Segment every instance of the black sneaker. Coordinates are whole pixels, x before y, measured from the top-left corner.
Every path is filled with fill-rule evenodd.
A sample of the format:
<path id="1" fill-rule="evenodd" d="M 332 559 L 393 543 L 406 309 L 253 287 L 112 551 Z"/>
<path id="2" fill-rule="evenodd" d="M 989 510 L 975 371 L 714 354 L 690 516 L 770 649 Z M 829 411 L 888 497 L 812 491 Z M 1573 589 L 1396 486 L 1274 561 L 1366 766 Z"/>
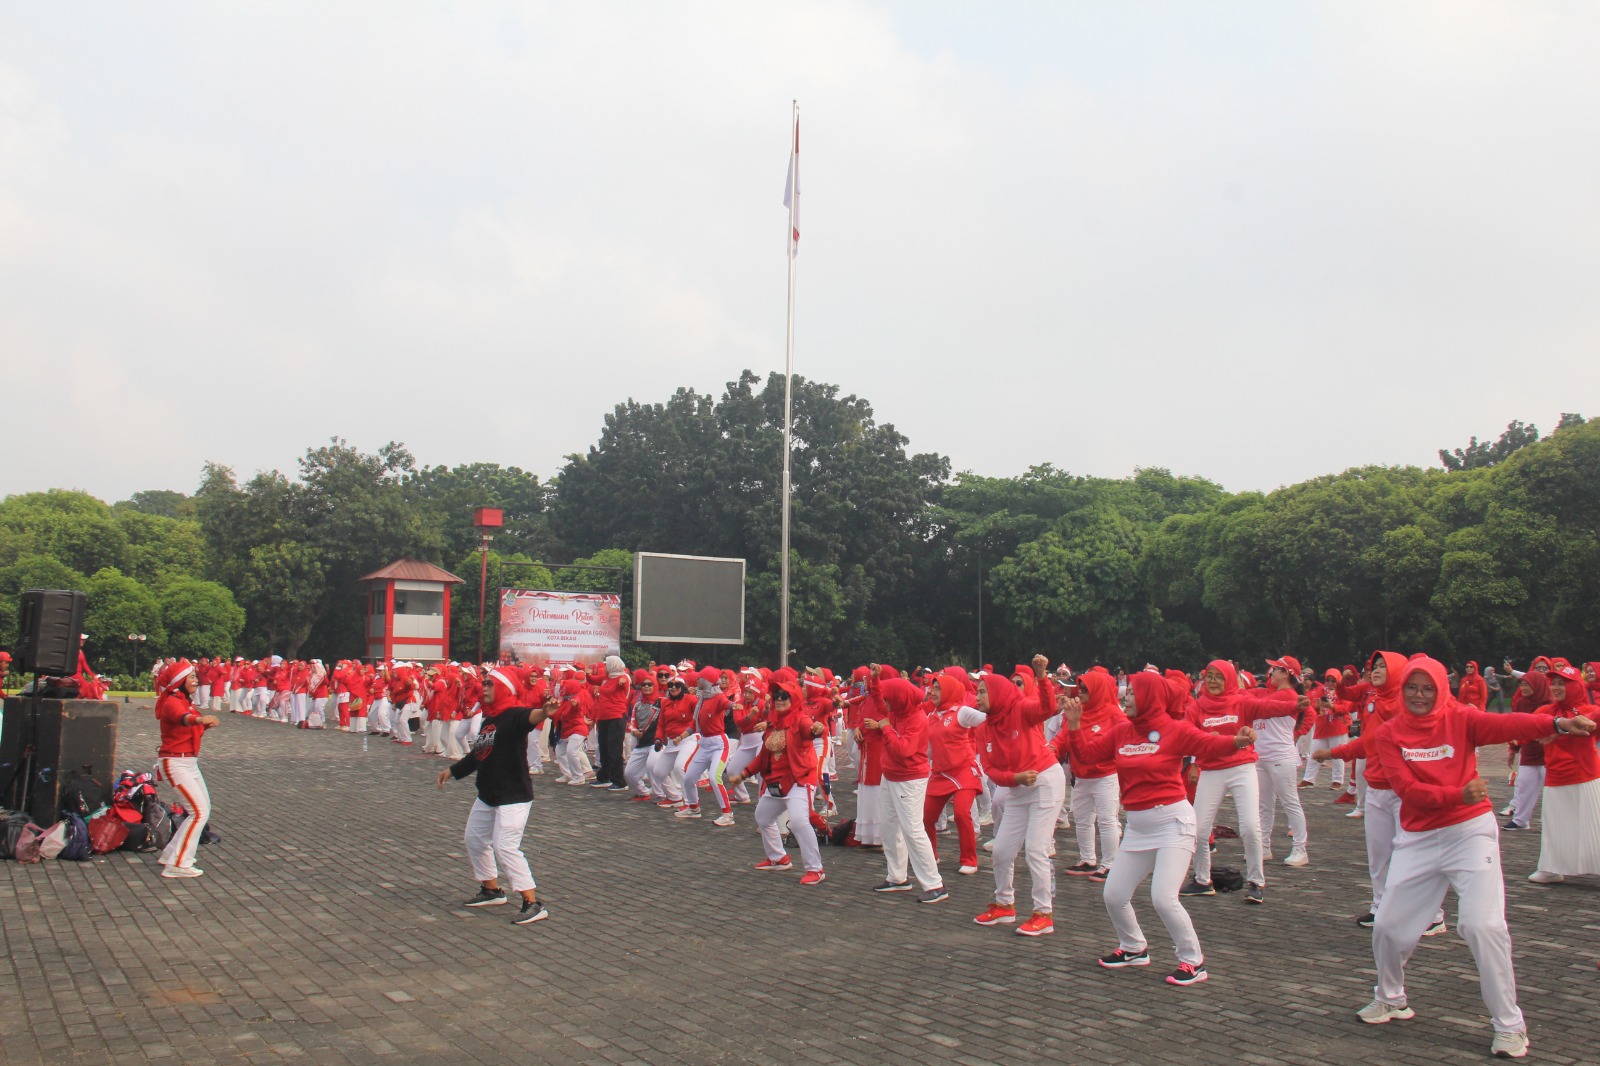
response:
<path id="1" fill-rule="evenodd" d="M 905 892 L 912 891 L 915 887 L 912 881 L 908 879 L 900 882 L 885 881 L 875 886 L 871 890 L 878 893 Z"/>
<path id="2" fill-rule="evenodd" d="M 625 791 L 629 790 L 627 785 L 615 784 L 611 784 L 607 786 L 607 790 L 612 792 Z"/>
<path id="3" fill-rule="evenodd" d="M 1264 904 L 1264 894 L 1261 886 L 1253 882 L 1247 882 L 1243 897 L 1246 903 L 1255 904 Z"/>
<path id="4" fill-rule="evenodd" d="M 1132 952 L 1126 952 L 1120 948 L 1109 955 L 1101 957 L 1097 960 L 1099 965 L 1105 968 L 1118 968 L 1149 965 L 1150 961 L 1148 951 Z"/>
<path id="5" fill-rule="evenodd" d="M 1519 825 L 1512 820 L 1508 820 L 1500 826 L 1503 831 L 1518 831 L 1527 829 L 1527 826 Z"/>
<path id="6" fill-rule="evenodd" d="M 1102 866 L 1088 876 L 1091 881 L 1105 882 L 1108 876 L 1110 871 L 1109 867 Z"/>
<path id="7" fill-rule="evenodd" d="M 524 900 L 518 916 L 512 919 L 513 924 L 523 925 L 542 921 L 549 917 L 549 912 L 542 901 L 528 901 Z"/>
<path id="8" fill-rule="evenodd" d="M 1374 913 L 1370 912 L 1357 919 L 1358 926 L 1369 929 L 1374 926 L 1376 918 Z"/>
<path id="9" fill-rule="evenodd" d="M 492 890 L 481 887 L 479 892 L 463 904 L 468 907 L 478 907 L 498 905 L 503 905 L 508 902 L 505 890 L 501 889 Z"/>
<path id="10" fill-rule="evenodd" d="M 1184 897 L 1195 896 L 1214 896 L 1216 892 L 1212 884 L 1208 882 L 1201 882 L 1193 878 L 1179 890 L 1179 895 Z"/>
<path id="11" fill-rule="evenodd" d="M 919 902 L 923 904 L 935 904 L 943 902 L 949 898 L 949 893 L 947 889 L 942 886 L 923 892 L 919 898 Z"/>
<path id="12" fill-rule="evenodd" d="M 1208 974 L 1203 963 L 1197 964 L 1180 963 L 1177 969 L 1166 977 L 1166 983 L 1181 986 L 1196 984 L 1208 980 Z"/>

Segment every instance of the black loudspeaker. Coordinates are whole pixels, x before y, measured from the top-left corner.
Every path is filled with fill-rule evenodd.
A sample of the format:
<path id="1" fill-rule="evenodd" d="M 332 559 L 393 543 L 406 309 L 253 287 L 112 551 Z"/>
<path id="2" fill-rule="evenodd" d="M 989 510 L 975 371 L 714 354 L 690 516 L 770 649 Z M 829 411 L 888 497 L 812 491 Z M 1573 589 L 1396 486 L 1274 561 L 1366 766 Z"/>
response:
<path id="1" fill-rule="evenodd" d="M 9 697 L 4 700 L 4 716 L 0 731 L 0 786 L 6 786 L 0 804 L 10 810 L 21 810 L 25 796 L 30 817 L 38 824 L 47 827 L 59 819 L 60 790 L 81 775 L 95 778 L 105 790 L 104 800 L 109 800 L 109 790 L 115 779 L 116 740 L 119 705 L 108 701 L 68 700 L 34 700 L 26 697 Z M 35 748 L 31 764 L 26 755 L 30 741 Z"/>
<path id="2" fill-rule="evenodd" d="M 52 676 L 66 676 L 76 673 L 86 606 L 86 594 L 74 591 L 34 589 L 23 591 L 20 598 L 18 650 L 13 668 L 20 673 L 34 673 Z"/>

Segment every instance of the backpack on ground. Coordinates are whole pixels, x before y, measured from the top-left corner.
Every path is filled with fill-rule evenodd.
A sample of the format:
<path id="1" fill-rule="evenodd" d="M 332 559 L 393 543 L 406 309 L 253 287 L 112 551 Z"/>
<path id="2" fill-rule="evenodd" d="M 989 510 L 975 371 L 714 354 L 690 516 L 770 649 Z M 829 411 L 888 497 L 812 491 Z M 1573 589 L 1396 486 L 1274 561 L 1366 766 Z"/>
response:
<path id="1" fill-rule="evenodd" d="M 60 794 L 60 805 L 62 813 L 71 812 L 86 820 L 107 801 L 108 795 L 106 787 L 91 775 L 81 772 L 70 772 L 65 778 Z"/>
<path id="2" fill-rule="evenodd" d="M 30 821 L 25 824 L 14 846 L 13 853 L 16 861 L 27 864 L 40 862 L 42 858 L 42 844 L 47 830 Z"/>
<path id="3" fill-rule="evenodd" d="M 84 818 L 73 812 L 65 812 L 62 823 L 66 828 L 66 844 L 57 857 L 62 860 L 82 862 L 92 859 L 92 852 L 87 823 Z"/>
<path id="4" fill-rule="evenodd" d="M 3 825 L 0 825 L 0 859 L 9 860 L 14 859 L 17 845 L 25 828 L 32 821 L 25 812 L 7 812 L 4 816 Z"/>
<path id="5" fill-rule="evenodd" d="M 113 811 L 109 809 L 97 815 L 88 822 L 87 829 L 89 837 L 90 849 L 93 854 L 103 854 L 120 849 L 128 839 L 130 832 L 130 825 Z"/>
<path id="6" fill-rule="evenodd" d="M 174 831 L 172 817 L 166 806 L 152 795 L 145 803 L 143 825 L 146 831 L 146 837 L 139 850 L 163 850 L 170 841 Z"/>
<path id="7" fill-rule="evenodd" d="M 1242 889 L 1245 883 L 1243 875 L 1239 869 L 1230 867 L 1217 866 L 1212 869 L 1212 885 L 1218 893 L 1230 893 Z"/>

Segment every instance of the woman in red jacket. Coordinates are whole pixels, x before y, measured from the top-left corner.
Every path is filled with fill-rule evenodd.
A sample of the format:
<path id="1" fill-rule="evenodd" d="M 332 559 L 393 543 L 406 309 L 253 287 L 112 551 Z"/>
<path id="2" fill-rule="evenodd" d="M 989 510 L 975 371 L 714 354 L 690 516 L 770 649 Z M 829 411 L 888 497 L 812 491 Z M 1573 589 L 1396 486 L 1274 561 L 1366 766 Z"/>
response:
<path id="1" fill-rule="evenodd" d="M 560 733 L 556 760 L 562 772 L 557 781 L 574 787 L 594 781 L 594 771 L 587 757 L 585 746 L 592 724 L 588 687 L 581 674 L 573 670 L 570 676 L 559 683 L 559 708 L 556 715 Z"/>
<path id="2" fill-rule="evenodd" d="M 949 899 L 937 867 L 935 852 L 923 822 L 930 768 L 927 720 L 921 689 L 901 677 L 881 678 L 875 665 L 873 682 L 888 713 L 882 718 L 862 717 L 863 732 L 882 732 L 884 749 L 883 779 L 881 793 L 884 830 L 883 850 L 886 863 L 886 879 L 873 890 L 882 893 L 909 891 L 914 887 L 907 875 L 909 866 L 923 892 L 918 901 L 930 905 Z"/>
<path id="3" fill-rule="evenodd" d="M 1120 794 L 1113 756 L 1094 763 L 1085 762 L 1070 750 L 1070 731 L 1062 727 L 1051 743 L 1061 757 L 1069 761 L 1072 774 L 1071 807 L 1076 826 L 1079 862 L 1063 871 L 1068 874 L 1104 881 L 1116 856 L 1121 837 L 1121 825 L 1119 816 Z M 1078 699 L 1081 710 L 1081 728 L 1095 736 L 1112 727 L 1124 717 L 1118 701 L 1116 680 L 1102 667 L 1096 666 L 1077 677 Z M 1065 708 L 1065 697 L 1058 698 L 1058 706 Z"/>
<path id="4" fill-rule="evenodd" d="M 1600 754 L 1591 736 L 1554 736 L 1544 744 L 1545 770 L 1540 856 L 1536 870 L 1528 879 L 1539 884 L 1558 883 L 1568 876 L 1600 873 Z M 1540 711 L 1563 717 L 1595 714 L 1581 672 L 1571 666 L 1553 669 L 1548 676 L 1551 702 Z"/>
<path id="5" fill-rule="evenodd" d="M 1312 702 L 1306 713 L 1311 722 L 1311 742 L 1302 781 L 1314 787 L 1318 781 L 1322 760 L 1315 759 L 1316 752 L 1336 748 L 1348 743 L 1349 716 L 1347 707 L 1341 707 L 1336 691 L 1343 678 L 1340 671 L 1330 669 L 1326 673 L 1327 684 L 1308 687 L 1306 694 Z M 1332 788 L 1341 794 L 1341 800 L 1346 793 L 1345 760 L 1334 760 L 1332 768 Z"/>
<path id="6" fill-rule="evenodd" d="M 1196 846 L 1196 814 L 1187 799 L 1181 760 L 1186 757 L 1221 758 L 1251 745 L 1256 737 L 1250 726 L 1242 726 L 1231 736 L 1213 736 L 1167 713 L 1172 693 L 1164 678 L 1145 670 L 1130 677 L 1125 719 L 1096 735 L 1083 728 L 1079 701 L 1067 701 L 1063 727 L 1070 731 L 1070 744 L 1075 756 L 1091 762 L 1114 758 L 1128 821 L 1118 854 L 1106 882 L 1104 902 L 1119 939 L 1119 948 L 1098 961 L 1107 968 L 1149 965 L 1148 946 L 1130 900 L 1144 879 L 1151 878 L 1151 901 L 1175 944 L 1179 965 L 1166 982 L 1183 986 L 1208 980 L 1203 954 L 1192 923 L 1178 896 Z"/>
<path id="7" fill-rule="evenodd" d="M 996 784 L 996 809 L 1003 807 L 993 853 L 996 888 L 993 904 L 973 920 L 980 925 L 1010 924 L 1016 921 L 1014 877 L 1017 854 L 1025 848 L 1031 878 L 1033 913 L 1016 931 L 1021 935 L 1036 936 L 1053 933 L 1054 873 L 1052 859 L 1056 824 L 1066 796 L 1065 774 L 1053 749 L 1044 741 L 1042 723 L 1057 713 L 1050 683 L 1038 686 L 1032 700 L 1002 676 L 987 672 L 977 687 L 977 708 L 963 707 L 958 712 L 958 722 L 969 728 L 984 727 L 981 755 L 984 771 Z M 1049 661 L 1042 654 L 1032 659 L 1035 680 L 1043 679 Z"/>
<path id="8" fill-rule="evenodd" d="M 960 724 L 956 715 L 967 699 L 963 668 L 951 666 L 932 678 L 928 693 L 931 710 L 928 716 L 928 734 L 931 759 L 931 772 L 923 815 L 924 827 L 937 855 L 936 825 L 945 808 L 953 804 L 959 844 L 959 874 L 975 874 L 978 869 L 976 829 L 971 809 L 982 789 L 974 731 Z"/>
<path id="9" fill-rule="evenodd" d="M 1400 832 L 1395 841 L 1382 906 L 1373 929 L 1373 952 L 1377 975 L 1373 1001 L 1358 1013 L 1369 1025 L 1412 1018 L 1404 985 L 1405 966 L 1449 889 L 1458 898 L 1458 929 L 1479 967 L 1481 991 L 1495 1032 L 1490 1052 L 1500 1057 L 1524 1057 L 1528 1047 L 1524 1017 L 1517 1003 L 1496 825 L 1485 782 L 1478 775 L 1475 750 L 1481 745 L 1534 740 L 1553 734 L 1591 734 L 1595 723 L 1582 716 L 1559 718 L 1547 713 L 1490 715 L 1452 700 L 1444 664 L 1425 657 L 1405 663 L 1401 687 L 1402 711 L 1378 729 L 1369 746 L 1369 765 L 1376 760 L 1400 799 Z"/>
<path id="10" fill-rule="evenodd" d="M 1480 673 L 1478 663 L 1469 660 L 1459 683 L 1458 699 L 1461 703 L 1482 710 L 1487 710 L 1488 691 L 1486 683 Z"/>
<path id="11" fill-rule="evenodd" d="M 818 780 L 818 762 L 813 740 L 823 732 L 823 724 L 814 722 L 802 706 L 799 686 L 793 671 L 786 667 L 774 672 L 768 692 L 770 710 L 761 752 L 745 771 L 728 779 L 733 786 L 750 776 L 761 775 L 762 793 L 754 811 L 766 857 L 753 868 L 763 871 L 791 870 L 793 864 L 783 847 L 779 821 L 785 814 L 799 845 L 805 871 L 799 883 L 805 887 L 819 884 L 826 880 L 816 834 L 807 829 Z"/>
<path id="12" fill-rule="evenodd" d="M 204 733 L 220 723 L 215 716 L 201 715 L 191 701 L 200 684 L 193 667 L 186 661 L 176 660 L 163 666 L 157 678 L 159 693 L 155 709 L 160 731 L 158 762 L 161 776 L 179 792 L 191 815 L 174 835 L 160 857 L 163 878 L 199 877 L 204 873 L 194 865 L 194 858 L 211 811 L 209 793 L 197 762 Z"/>

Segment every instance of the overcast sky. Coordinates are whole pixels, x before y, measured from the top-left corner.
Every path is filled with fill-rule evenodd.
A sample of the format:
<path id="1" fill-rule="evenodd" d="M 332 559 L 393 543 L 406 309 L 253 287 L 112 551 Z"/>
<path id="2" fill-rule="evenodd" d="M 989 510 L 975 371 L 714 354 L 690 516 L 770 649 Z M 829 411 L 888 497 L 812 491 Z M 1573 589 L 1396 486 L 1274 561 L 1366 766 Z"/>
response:
<path id="1" fill-rule="evenodd" d="M 1561 410 L 1600 411 L 1600 3 L 943 3 L 788 0 L 784 3 L 0 3 L 0 493 L 79 487 L 111 501 L 148 487 L 193 491 L 203 461 L 290 472 L 303 450 L 337 434 L 368 450 L 397 438 L 425 464 L 494 461 L 548 475 L 596 441 L 604 413 L 623 399 L 663 400 L 680 384 L 716 393 L 742 370 L 783 368 L 786 216 L 781 203 L 792 97 L 801 101 L 803 202 L 795 369 L 864 397 L 918 449 L 950 455 L 956 469 L 1010 476 L 1037 462 L 1109 477 L 1154 465 L 1259 490 L 1364 463 L 1437 464 L 1436 448 L 1496 434 L 1514 417 L 1551 429 Z"/>

